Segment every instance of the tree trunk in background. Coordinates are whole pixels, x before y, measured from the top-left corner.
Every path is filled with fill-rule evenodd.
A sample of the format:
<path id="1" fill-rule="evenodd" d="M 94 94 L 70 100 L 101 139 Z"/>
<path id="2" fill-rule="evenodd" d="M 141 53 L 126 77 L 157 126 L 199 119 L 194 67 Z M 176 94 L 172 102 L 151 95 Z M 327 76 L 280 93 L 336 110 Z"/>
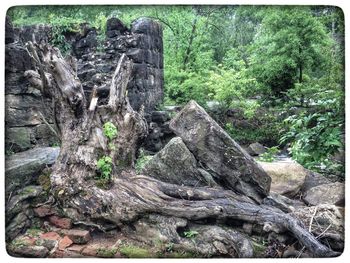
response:
<path id="1" fill-rule="evenodd" d="M 190 55 L 192 50 L 192 44 L 195 37 L 197 21 L 198 21 L 199 15 L 197 14 L 193 21 L 192 26 L 191 35 L 190 33 L 188 45 L 186 49 L 183 64 L 183 70 L 186 70 L 188 62 L 189 62 Z"/>

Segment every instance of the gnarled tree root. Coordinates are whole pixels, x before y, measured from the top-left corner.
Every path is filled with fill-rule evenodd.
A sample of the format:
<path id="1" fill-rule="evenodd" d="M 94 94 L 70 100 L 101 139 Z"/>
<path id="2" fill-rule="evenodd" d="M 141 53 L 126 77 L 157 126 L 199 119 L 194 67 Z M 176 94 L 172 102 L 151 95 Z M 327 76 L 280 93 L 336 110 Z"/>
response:
<path id="1" fill-rule="evenodd" d="M 97 188 L 92 188 L 91 192 L 94 196 L 87 194 L 83 195 L 78 195 L 70 201 L 66 200 L 65 203 L 75 208 L 82 214 L 90 213 L 91 218 L 100 219 L 104 219 L 122 227 L 124 223 L 136 222 L 140 218 L 146 215 L 153 214 L 157 214 L 170 217 L 181 218 L 191 221 L 195 221 L 208 218 L 213 219 L 237 220 L 262 225 L 267 232 L 273 231 L 278 233 L 289 232 L 304 246 L 305 246 L 312 255 L 318 257 L 328 257 L 337 256 L 338 254 L 322 244 L 305 228 L 301 221 L 275 208 L 263 205 L 258 205 L 244 196 L 238 195 L 232 191 L 205 187 L 197 188 L 173 185 L 165 183 L 143 176 L 138 176 L 120 179 L 115 179 L 113 188 L 107 191 Z M 100 207 L 104 207 L 105 211 L 101 211 Z"/>
<path id="2" fill-rule="evenodd" d="M 153 246 L 165 245 L 176 251 L 185 251 L 197 255 L 206 257 L 219 256 L 242 257 L 246 258 L 253 257 L 254 255 L 253 247 L 249 239 L 238 231 L 231 229 L 223 229 L 222 227 L 215 225 L 203 225 L 190 223 L 188 220 L 181 218 L 158 215 L 159 214 L 152 214 L 141 219 L 134 223 L 135 230 L 127 230 L 126 235 L 140 241 Z"/>

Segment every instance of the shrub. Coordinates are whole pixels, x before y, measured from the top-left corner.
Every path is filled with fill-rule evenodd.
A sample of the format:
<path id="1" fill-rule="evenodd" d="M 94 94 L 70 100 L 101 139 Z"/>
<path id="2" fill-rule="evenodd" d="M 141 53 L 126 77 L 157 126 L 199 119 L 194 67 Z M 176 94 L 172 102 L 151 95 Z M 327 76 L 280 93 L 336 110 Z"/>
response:
<path id="1" fill-rule="evenodd" d="M 339 118 L 332 112 L 321 113 L 319 112 L 311 114 L 309 113 L 304 113 L 297 115 L 293 115 L 285 119 L 286 131 L 280 140 L 281 144 L 286 143 L 290 143 L 290 147 L 289 150 L 293 158 L 307 168 L 316 170 L 322 172 L 327 167 L 338 170 L 340 174 L 344 167 L 341 164 L 337 167 L 332 165 L 331 156 L 335 154 L 340 149 L 344 147 L 342 140 L 343 129 L 344 127 L 343 120 Z"/>
<path id="2" fill-rule="evenodd" d="M 80 24 L 84 21 L 81 19 L 74 18 L 68 17 L 63 17 L 51 14 L 49 16 L 49 23 L 50 23 L 52 27 L 51 36 L 51 41 L 50 41 L 52 45 L 58 47 L 62 53 L 63 54 L 67 54 L 71 50 L 71 46 L 65 37 L 65 34 L 71 32 L 79 32 L 80 28 Z"/>

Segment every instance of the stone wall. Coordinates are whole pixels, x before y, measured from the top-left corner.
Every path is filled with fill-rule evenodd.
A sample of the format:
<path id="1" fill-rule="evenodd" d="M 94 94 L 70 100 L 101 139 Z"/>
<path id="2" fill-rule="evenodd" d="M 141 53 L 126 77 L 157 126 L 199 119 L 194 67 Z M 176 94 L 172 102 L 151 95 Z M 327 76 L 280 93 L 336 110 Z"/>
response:
<path id="1" fill-rule="evenodd" d="M 129 30 L 118 18 L 112 18 L 107 21 L 107 31 L 105 36 L 99 36 L 96 30 L 87 24 L 82 24 L 80 32 L 67 32 L 64 37 L 71 46 L 71 53 L 77 59 L 78 75 L 88 97 L 94 85 L 100 86 L 105 91 L 102 95 L 102 99 L 108 96 L 110 80 L 120 56 L 124 53 L 133 60 L 134 64 L 132 75 L 128 89 L 129 100 L 134 109 L 139 110 L 143 104 L 147 115 L 151 113 L 162 100 L 163 96 L 163 58 L 162 27 L 158 22 L 145 18 L 141 18 L 133 22 Z M 13 27 L 10 21 L 6 18 L 5 73 L 5 98 L 6 108 L 5 127 L 6 136 L 5 143 L 7 153 L 23 151 L 38 145 L 45 146 L 55 144 L 58 140 L 44 122 L 43 116 L 48 123 L 53 124 L 51 102 L 43 99 L 40 93 L 29 85 L 23 74 L 27 70 L 32 68 L 29 57 L 23 45 L 35 37 L 35 42 L 49 42 L 51 38 L 51 26 L 40 25 L 26 26 L 19 28 Z"/>
<path id="2" fill-rule="evenodd" d="M 6 103 L 5 116 L 5 145 L 7 153 L 23 151 L 31 148 L 36 145 L 49 145 L 58 141 L 44 122 L 39 113 L 43 114 L 48 122 L 52 123 L 51 115 L 47 112 L 50 111 L 50 102 L 43 100 L 39 91 L 31 87 L 24 76 L 25 71 L 32 68 L 29 56 L 23 45 L 21 38 L 28 33 L 28 27 L 21 29 L 13 28 L 10 21 L 7 18 L 6 23 L 5 68 L 5 99 Z M 32 27 L 32 31 L 36 30 L 43 31 L 40 27 Z"/>

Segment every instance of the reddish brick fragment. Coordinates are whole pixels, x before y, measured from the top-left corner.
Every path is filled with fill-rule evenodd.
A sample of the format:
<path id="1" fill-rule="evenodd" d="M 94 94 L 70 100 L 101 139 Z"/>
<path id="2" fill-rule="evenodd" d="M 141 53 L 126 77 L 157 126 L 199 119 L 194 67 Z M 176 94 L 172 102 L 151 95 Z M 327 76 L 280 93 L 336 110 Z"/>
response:
<path id="1" fill-rule="evenodd" d="M 85 230 L 75 229 L 71 229 L 69 230 L 62 230 L 61 232 L 66 235 L 76 244 L 85 244 L 91 240 L 91 237 L 89 231 Z"/>
<path id="2" fill-rule="evenodd" d="M 73 241 L 67 236 L 64 237 L 64 238 L 59 241 L 59 245 L 58 246 L 59 250 L 63 250 L 73 244 Z"/>
<path id="3" fill-rule="evenodd" d="M 33 209 L 36 216 L 41 217 L 49 216 L 50 215 L 54 214 L 54 212 L 50 206 L 41 206 Z"/>
<path id="4" fill-rule="evenodd" d="M 63 218 L 56 216 L 50 216 L 49 218 L 49 222 L 54 225 L 60 228 L 66 229 L 70 229 L 72 227 L 72 223 L 71 219 L 67 218 Z"/>

